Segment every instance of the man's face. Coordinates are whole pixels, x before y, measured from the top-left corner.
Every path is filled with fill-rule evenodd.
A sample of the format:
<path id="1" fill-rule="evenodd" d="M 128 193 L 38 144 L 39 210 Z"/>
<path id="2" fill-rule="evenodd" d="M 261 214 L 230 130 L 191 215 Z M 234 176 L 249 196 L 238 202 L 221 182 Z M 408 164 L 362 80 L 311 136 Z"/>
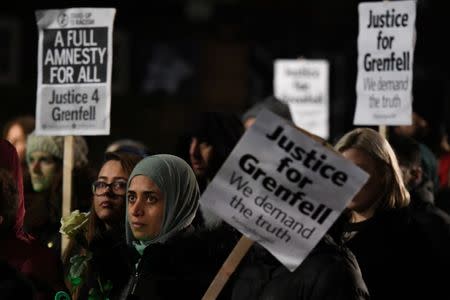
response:
<path id="1" fill-rule="evenodd" d="M 205 176 L 208 172 L 213 154 L 214 147 L 206 142 L 201 142 L 197 137 L 193 137 L 191 141 L 189 155 L 190 153 L 190 160 L 191 166 L 197 178 L 201 178 Z"/>
<path id="2" fill-rule="evenodd" d="M 38 151 L 31 153 L 28 159 L 28 165 L 32 183 L 33 188 L 36 192 L 40 192 L 45 191 L 49 189 L 56 175 L 59 168 L 57 163 L 51 154 L 45 152 Z"/>

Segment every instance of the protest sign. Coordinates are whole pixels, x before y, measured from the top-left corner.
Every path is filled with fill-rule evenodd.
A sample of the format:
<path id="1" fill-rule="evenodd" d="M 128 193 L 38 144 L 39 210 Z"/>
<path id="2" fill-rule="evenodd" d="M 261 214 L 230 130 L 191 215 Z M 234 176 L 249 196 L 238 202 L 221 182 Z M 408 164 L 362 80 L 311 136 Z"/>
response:
<path id="1" fill-rule="evenodd" d="M 327 61 L 323 60 L 311 60 L 302 59 L 298 60 L 276 60 L 274 66 L 274 93 L 276 98 L 288 104 L 294 123 L 298 126 L 325 139 L 329 137 L 329 65 Z"/>
<path id="2" fill-rule="evenodd" d="M 367 179 L 368 175 L 352 163 L 333 151 L 325 147 L 319 142 L 310 138 L 286 121 L 267 110 L 263 110 L 258 116 L 254 125 L 248 129 L 206 190 L 200 200 L 203 207 L 213 212 L 252 240 L 261 244 L 291 271 L 298 267 L 311 250 L 319 241 L 349 202 L 359 190 Z"/>
<path id="3" fill-rule="evenodd" d="M 36 118 L 36 134 L 41 135 L 109 135 L 110 126 L 111 79 L 112 59 L 112 31 L 115 9 L 109 8 L 72 8 L 60 10 L 40 10 L 36 12 L 37 23 L 39 31 L 38 54 L 38 76 Z"/>
<path id="4" fill-rule="evenodd" d="M 355 125 L 406 125 L 411 124 L 412 112 L 412 74 L 415 38 L 416 1 L 402 1 L 388 2 L 381 2 L 359 3 L 358 66 L 357 87 L 357 101 L 354 121 Z"/>

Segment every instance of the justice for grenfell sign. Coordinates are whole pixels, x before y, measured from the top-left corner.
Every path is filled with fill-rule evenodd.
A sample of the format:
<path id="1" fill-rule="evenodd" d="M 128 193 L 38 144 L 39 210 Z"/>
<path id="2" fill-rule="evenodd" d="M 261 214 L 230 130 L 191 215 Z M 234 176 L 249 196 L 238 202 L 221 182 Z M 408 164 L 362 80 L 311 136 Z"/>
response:
<path id="1" fill-rule="evenodd" d="M 38 75 L 36 117 L 36 133 L 42 135 L 108 135 L 110 130 L 111 85 L 113 23 L 116 9 L 106 8 L 73 8 L 61 10 L 41 10 L 36 12 L 37 25 L 39 30 L 38 53 Z"/>
<path id="2" fill-rule="evenodd" d="M 203 208 L 212 212 L 253 240 L 261 244 L 291 271 L 298 267 L 334 222 L 348 203 L 364 184 L 368 177 L 366 173 L 346 159 L 301 132 L 286 121 L 267 110 L 263 110 L 258 116 L 256 122 L 246 132 L 219 171 L 202 196 L 200 201 Z"/>
<path id="3" fill-rule="evenodd" d="M 415 1 L 395 1 L 387 2 L 381 2 L 359 3 L 358 67 L 357 86 L 357 100 L 354 125 L 406 125 L 411 124 L 412 108 L 413 58 L 414 54 L 416 6 Z"/>

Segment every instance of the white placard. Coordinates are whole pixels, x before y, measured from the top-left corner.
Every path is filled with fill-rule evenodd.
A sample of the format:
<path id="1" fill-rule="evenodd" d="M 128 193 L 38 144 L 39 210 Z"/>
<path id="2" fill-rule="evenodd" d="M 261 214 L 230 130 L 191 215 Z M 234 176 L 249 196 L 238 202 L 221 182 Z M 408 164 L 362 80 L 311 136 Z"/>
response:
<path id="1" fill-rule="evenodd" d="M 71 8 L 60 10 L 42 10 L 36 11 L 37 26 L 39 30 L 38 53 L 38 75 L 36 117 L 36 134 L 41 135 L 108 135 L 110 130 L 112 48 L 113 24 L 116 9 L 110 8 Z"/>
<path id="2" fill-rule="evenodd" d="M 298 126 L 325 139 L 329 138 L 329 65 L 327 60 L 308 60 L 304 59 L 296 60 L 284 60 L 280 59 L 275 61 L 274 68 L 274 93 L 276 98 L 288 104 L 294 123 Z"/>
<path id="3" fill-rule="evenodd" d="M 349 161 L 293 127 L 287 121 L 264 109 L 258 116 L 254 125 L 249 128 L 201 197 L 201 205 L 219 216 L 251 239 L 261 244 L 288 268 L 293 271 L 301 263 L 311 250 L 319 241 L 368 178 L 367 174 Z"/>
<path id="4" fill-rule="evenodd" d="M 384 2 L 359 3 L 358 69 L 357 84 L 357 101 L 354 121 L 355 125 L 407 125 L 412 123 L 412 87 L 413 79 L 412 75 L 415 37 L 416 1 L 384 1 Z"/>

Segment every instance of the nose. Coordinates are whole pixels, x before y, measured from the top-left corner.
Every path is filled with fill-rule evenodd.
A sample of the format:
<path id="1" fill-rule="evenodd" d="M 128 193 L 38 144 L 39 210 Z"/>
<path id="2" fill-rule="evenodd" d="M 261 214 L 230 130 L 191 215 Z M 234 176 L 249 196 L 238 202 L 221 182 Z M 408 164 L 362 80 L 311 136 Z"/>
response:
<path id="1" fill-rule="evenodd" d="M 142 202 L 139 198 L 135 201 L 136 202 L 130 204 L 129 209 L 129 213 L 131 216 L 138 217 L 143 215 L 144 213 Z"/>
<path id="2" fill-rule="evenodd" d="M 191 157 L 198 157 L 199 153 L 199 149 L 198 144 L 199 146 L 198 139 L 194 137 L 195 138 L 192 138 L 190 146 L 189 153 Z"/>
<path id="3" fill-rule="evenodd" d="M 40 162 L 38 161 L 34 161 L 30 163 L 30 169 L 32 173 L 40 173 Z"/>
<path id="4" fill-rule="evenodd" d="M 110 184 L 106 186 L 105 194 L 107 195 L 111 195 L 114 194 L 113 189 L 111 184 Z"/>

